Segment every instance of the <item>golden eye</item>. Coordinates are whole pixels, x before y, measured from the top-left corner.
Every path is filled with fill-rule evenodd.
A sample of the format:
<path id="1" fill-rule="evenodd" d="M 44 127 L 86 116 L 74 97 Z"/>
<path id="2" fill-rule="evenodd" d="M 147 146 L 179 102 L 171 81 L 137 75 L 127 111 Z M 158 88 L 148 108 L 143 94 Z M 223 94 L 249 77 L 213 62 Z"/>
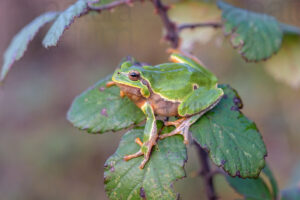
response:
<path id="1" fill-rule="evenodd" d="M 130 72 L 129 73 L 129 79 L 133 81 L 135 81 L 139 80 L 140 76 L 140 73 L 137 71 L 132 71 Z"/>

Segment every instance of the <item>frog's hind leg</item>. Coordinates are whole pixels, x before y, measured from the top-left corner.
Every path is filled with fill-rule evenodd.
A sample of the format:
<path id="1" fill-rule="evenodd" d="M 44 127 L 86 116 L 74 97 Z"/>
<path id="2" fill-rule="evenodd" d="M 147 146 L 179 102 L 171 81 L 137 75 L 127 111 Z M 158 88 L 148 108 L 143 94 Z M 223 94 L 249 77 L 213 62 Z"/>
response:
<path id="1" fill-rule="evenodd" d="M 193 115 L 195 116 L 184 118 L 186 117 L 177 120 L 173 122 L 166 122 L 165 125 L 168 126 L 173 125 L 177 128 L 171 132 L 167 134 L 160 135 L 159 138 L 159 139 L 163 139 L 171 136 L 179 134 L 183 136 L 184 138 L 184 143 L 187 144 L 189 143 L 189 138 L 188 140 L 189 132 L 189 127 L 194 123 L 200 118 L 202 114 L 196 114 L 198 115 Z"/>
<path id="2" fill-rule="evenodd" d="M 146 115 L 147 119 L 144 131 L 143 142 L 138 138 L 136 138 L 135 142 L 142 147 L 141 148 L 138 152 L 137 152 L 133 154 L 125 156 L 124 159 L 126 161 L 144 155 L 144 159 L 138 168 L 143 169 L 145 165 L 148 161 L 150 158 L 151 153 L 153 146 L 157 145 L 156 144 L 156 141 L 158 137 L 156 122 L 153 109 L 150 104 L 146 103 L 142 106 L 142 109 Z"/>

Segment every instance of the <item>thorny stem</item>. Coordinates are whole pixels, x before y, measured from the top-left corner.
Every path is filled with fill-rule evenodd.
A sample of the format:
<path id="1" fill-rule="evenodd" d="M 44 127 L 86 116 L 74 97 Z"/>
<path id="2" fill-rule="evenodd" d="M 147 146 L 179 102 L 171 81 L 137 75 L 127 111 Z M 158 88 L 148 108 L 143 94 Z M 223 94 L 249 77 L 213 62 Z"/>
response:
<path id="1" fill-rule="evenodd" d="M 150 0 L 154 6 L 158 15 L 159 15 L 167 32 L 165 38 L 165 40 L 169 41 L 171 45 L 174 49 L 178 48 L 180 44 L 180 39 L 179 34 L 182 30 L 187 29 L 192 29 L 202 27 L 208 27 L 219 28 L 223 25 L 219 22 L 198 23 L 192 24 L 184 24 L 178 25 L 169 18 L 168 13 L 167 13 L 170 8 L 169 6 L 163 4 L 161 0 Z M 133 2 L 139 1 L 143 2 L 143 0 L 116 0 L 111 3 L 99 6 L 97 6 L 93 5 L 93 1 L 89 3 L 89 10 L 94 11 L 100 12 L 104 10 L 111 10 L 115 8 L 116 7 L 127 4 L 128 5 L 132 5 Z"/>
<path id="2" fill-rule="evenodd" d="M 172 48 L 176 48 L 179 46 L 179 42 L 180 40 L 177 27 L 175 23 L 171 21 L 167 13 L 167 12 L 170 7 L 167 6 L 162 3 L 161 0 L 152 0 L 152 2 L 154 6 L 156 9 L 157 14 L 160 16 L 163 23 L 166 29 L 167 33 L 165 37 L 165 39 L 169 41 L 171 44 Z"/>
<path id="3" fill-rule="evenodd" d="M 213 176 L 214 176 L 216 172 L 213 172 L 210 167 L 209 162 L 209 160 L 207 152 L 204 150 L 202 148 L 198 143 L 194 141 L 194 143 L 197 149 L 200 161 L 201 161 L 202 168 L 200 174 L 203 178 L 205 183 L 205 189 L 207 197 L 208 200 L 216 200 L 218 199 L 216 194 L 213 182 Z"/>

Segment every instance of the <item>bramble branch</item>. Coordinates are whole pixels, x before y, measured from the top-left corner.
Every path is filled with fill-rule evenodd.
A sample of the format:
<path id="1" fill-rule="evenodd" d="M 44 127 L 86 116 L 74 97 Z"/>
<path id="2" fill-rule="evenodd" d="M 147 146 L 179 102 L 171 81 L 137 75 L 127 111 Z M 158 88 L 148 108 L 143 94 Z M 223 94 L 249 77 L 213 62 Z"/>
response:
<path id="1" fill-rule="evenodd" d="M 209 160 L 207 152 L 204 150 L 202 148 L 198 143 L 194 141 L 194 143 L 197 149 L 200 161 L 201 161 L 202 168 L 200 174 L 203 177 L 205 184 L 204 184 L 207 197 L 208 200 L 217 200 L 217 196 L 214 187 L 213 180 L 213 176 L 214 176 L 216 172 L 213 172 L 210 167 L 209 162 Z"/>
<path id="2" fill-rule="evenodd" d="M 158 15 L 160 16 L 163 23 L 166 29 L 167 33 L 165 37 L 165 39 L 169 41 L 171 44 L 172 48 L 176 48 L 179 46 L 179 42 L 180 40 L 177 27 L 175 23 L 171 21 L 167 13 L 167 12 L 170 8 L 170 7 L 165 5 L 160 1 L 162 0 L 152 0 L 152 2 L 155 8 Z"/>
<path id="3" fill-rule="evenodd" d="M 196 23 L 190 24 L 184 24 L 178 25 L 170 19 L 168 15 L 168 11 L 170 7 L 164 4 L 163 4 L 161 0 L 150 0 L 154 6 L 156 10 L 156 12 L 160 17 L 162 21 L 167 33 L 166 32 L 165 40 L 169 41 L 171 45 L 174 49 L 178 48 L 180 43 L 180 38 L 179 34 L 182 30 L 187 29 L 192 29 L 202 27 L 208 27 L 219 28 L 223 25 L 219 22 Z M 143 2 L 143 0 L 118 0 L 111 3 L 99 6 L 95 6 L 93 2 L 88 3 L 89 10 L 91 11 L 95 11 L 100 12 L 104 10 L 111 10 L 119 6 L 124 5 L 126 4 L 130 6 L 135 2 L 139 1 Z"/>

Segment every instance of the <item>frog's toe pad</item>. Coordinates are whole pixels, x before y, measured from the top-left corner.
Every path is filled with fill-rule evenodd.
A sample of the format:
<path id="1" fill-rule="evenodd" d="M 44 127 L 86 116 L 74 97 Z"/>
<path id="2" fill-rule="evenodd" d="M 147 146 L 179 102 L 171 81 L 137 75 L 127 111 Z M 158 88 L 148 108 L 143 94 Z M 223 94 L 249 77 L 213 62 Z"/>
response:
<path id="1" fill-rule="evenodd" d="M 148 161 L 150 157 L 150 153 L 148 153 L 144 154 L 141 150 L 139 151 L 134 154 L 128 155 L 123 157 L 125 158 L 122 158 L 126 161 L 128 161 L 134 158 L 139 157 L 143 155 L 144 155 L 144 158 L 139 167 L 141 169 L 143 169 L 146 164 Z"/>

